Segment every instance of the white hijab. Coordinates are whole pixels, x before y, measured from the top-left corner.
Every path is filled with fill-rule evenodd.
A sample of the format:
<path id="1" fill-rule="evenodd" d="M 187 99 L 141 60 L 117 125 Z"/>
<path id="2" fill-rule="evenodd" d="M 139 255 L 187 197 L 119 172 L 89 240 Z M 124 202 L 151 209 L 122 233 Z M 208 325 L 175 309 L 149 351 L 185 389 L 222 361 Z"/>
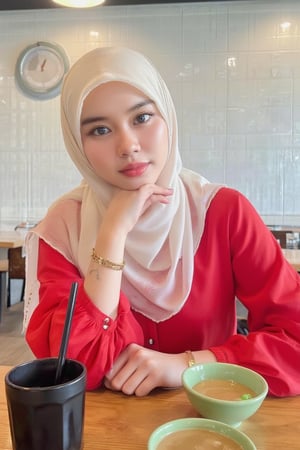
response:
<path id="1" fill-rule="evenodd" d="M 94 172 L 85 155 L 82 145 L 80 131 L 80 120 L 83 101 L 92 90 L 101 84 L 112 81 L 120 81 L 132 85 L 154 101 L 167 124 L 169 132 L 169 157 L 157 183 L 165 187 L 172 187 L 174 191 L 169 205 L 155 204 L 140 219 L 128 236 L 125 249 L 125 266 L 122 279 L 122 289 L 129 299 L 132 308 L 156 322 L 170 318 L 182 308 L 190 292 L 194 269 L 194 255 L 198 247 L 203 232 L 206 213 L 212 198 L 221 186 L 210 183 L 198 174 L 183 168 L 178 148 L 177 125 L 176 113 L 169 91 L 161 77 L 151 63 L 142 55 L 131 49 L 112 47 L 92 50 L 75 63 L 65 78 L 61 96 L 61 122 L 66 149 L 83 177 L 82 184 L 56 201 L 50 208 L 46 217 L 27 237 L 27 279 L 25 297 L 25 308 L 24 325 L 27 326 L 29 319 L 38 302 L 37 255 L 39 237 L 44 240 L 78 267 L 83 277 L 86 273 L 100 223 L 112 196 L 112 188 Z M 73 211 L 71 205 L 76 202 L 66 202 L 69 198 L 81 203 L 80 216 Z"/>

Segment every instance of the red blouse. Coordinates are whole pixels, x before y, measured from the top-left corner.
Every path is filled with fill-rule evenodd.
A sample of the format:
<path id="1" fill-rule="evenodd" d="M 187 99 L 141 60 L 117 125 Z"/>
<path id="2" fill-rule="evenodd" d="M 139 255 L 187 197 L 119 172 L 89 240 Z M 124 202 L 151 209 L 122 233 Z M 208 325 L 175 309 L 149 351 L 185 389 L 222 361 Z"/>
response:
<path id="1" fill-rule="evenodd" d="M 166 321 L 156 323 L 131 309 L 129 299 L 121 292 L 117 319 L 113 320 L 95 307 L 83 289 L 83 281 L 76 267 L 41 239 L 39 248 L 38 277 L 40 284 L 40 301 L 31 318 L 25 337 L 36 357 L 58 356 L 71 282 L 78 281 L 79 285 L 67 357 L 82 361 L 88 369 L 88 390 L 97 388 L 117 357 L 128 344 L 134 342 L 165 353 L 178 353 L 188 350 L 211 349 L 218 361 L 239 364 L 255 370 L 264 376 L 269 385 L 270 394 L 278 396 L 300 395 L 300 277 L 285 259 L 278 244 L 253 207 L 243 195 L 229 188 L 222 188 L 213 199 L 207 213 L 204 232 L 195 257 L 194 277 L 191 292 L 181 311 Z M 248 309 L 249 336 L 236 334 L 236 297 Z"/>

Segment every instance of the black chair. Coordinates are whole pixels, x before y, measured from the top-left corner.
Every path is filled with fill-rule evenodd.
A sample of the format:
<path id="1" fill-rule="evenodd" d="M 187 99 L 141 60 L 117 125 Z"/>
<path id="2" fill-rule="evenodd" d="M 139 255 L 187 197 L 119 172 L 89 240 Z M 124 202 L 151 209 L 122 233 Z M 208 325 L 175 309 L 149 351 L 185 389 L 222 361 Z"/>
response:
<path id="1" fill-rule="evenodd" d="M 239 318 L 237 321 L 237 333 L 240 334 L 244 335 L 248 335 L 249 332 L 248 327 L 247 319 L 243 318 Z"/>

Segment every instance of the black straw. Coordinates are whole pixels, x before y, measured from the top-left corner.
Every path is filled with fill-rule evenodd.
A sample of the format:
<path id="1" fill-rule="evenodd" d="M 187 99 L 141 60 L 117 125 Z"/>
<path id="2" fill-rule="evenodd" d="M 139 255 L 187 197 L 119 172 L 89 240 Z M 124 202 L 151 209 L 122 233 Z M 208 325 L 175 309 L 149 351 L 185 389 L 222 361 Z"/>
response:
<path id="1" fill-rule="evenodd" d="M 55 378 L 55 384 L 60 384 L 60 382 L 62 371 L 65 361 L 69 338 L 74 308 L 77 294 L 78 284 L 77 282 L 73 282 L 72 284 L 68 302 L 68 306 L 66 316 L 63 333 L 60 349 L 58 361 Z"/>

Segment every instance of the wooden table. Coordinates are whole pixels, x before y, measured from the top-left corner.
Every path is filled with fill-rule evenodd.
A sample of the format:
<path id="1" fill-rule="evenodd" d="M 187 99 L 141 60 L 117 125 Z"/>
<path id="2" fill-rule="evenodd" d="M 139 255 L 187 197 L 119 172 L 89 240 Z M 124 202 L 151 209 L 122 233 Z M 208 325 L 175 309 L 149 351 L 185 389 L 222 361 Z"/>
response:
<path id="1" fill-rule="evenodd" d="M 177 390 L 159 390 L 146 397 L 140 398 L 132 396 L 128 397 L 122 394 L 103 390 L 96 392 L 88 392 L 86 396 L 86 403 L 84 437 L 84 450 L 147 450 L 147 441 L 152 431 L 158 426 L 170 420 L 186 417 L 197 417 L 197 414 L 187 399 L 183 389 Z M 300 396 L 296 397 L 279 399 L 267 398 L 259 410 L 250 418 L 242 423 L 239 429 L 247 434 L 253 441 L 259 450 L 274 450 L 279 449 L 300 450 Z M 10 368 L 6 366 L 0 366 L 0 450 L 12 450 L 11 444 L 4 385 L 4 375 Z"/>
<path id="2" fill-rule="evenodd" d="M 23 245 L 24 241 L 24 237 L 19 232 L 15 231 L 6 231 L 0 230 L 0 248 L 6 248 L 4 249 L 20 247 Z"/>
<path id="3" fill-rule="evenodd" d="M 300 249 L 282 249 L 283 253 L 284 253 L 285 257 L 289 262 L 296 270 L 296 271 L 300 272 Z M 299 447 L 300 449 L 300 444 Z"/>

